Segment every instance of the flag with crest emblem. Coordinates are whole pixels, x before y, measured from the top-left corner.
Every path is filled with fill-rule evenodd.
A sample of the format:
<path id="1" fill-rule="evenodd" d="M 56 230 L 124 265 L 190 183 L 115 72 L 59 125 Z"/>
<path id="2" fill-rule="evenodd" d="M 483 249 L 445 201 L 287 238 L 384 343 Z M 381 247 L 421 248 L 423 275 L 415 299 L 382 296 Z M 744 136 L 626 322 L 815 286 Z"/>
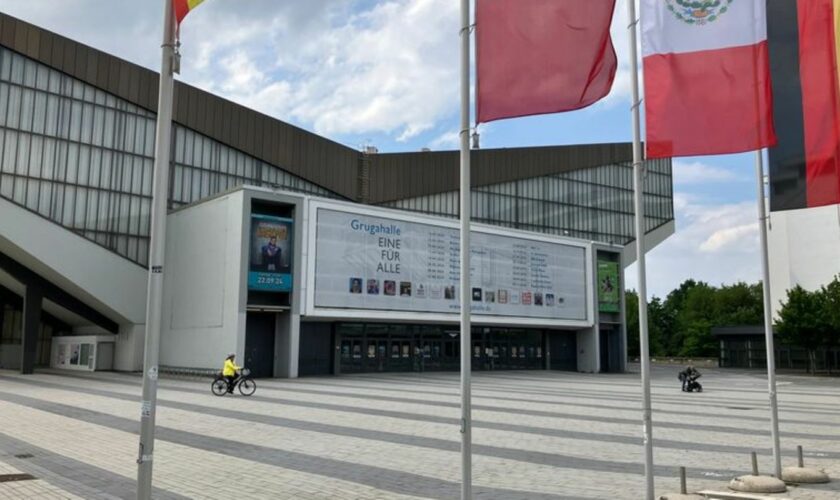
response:
<path id="1" fill-rule="evenodd" d="M 765 0 L 641 0 L 641 13 L 646 123 L 646 151 L 649 158 L 735 153 L 756 150 L 776 144 L 776 135 L 773 127 L 772 96 L 768 56 Z"/>

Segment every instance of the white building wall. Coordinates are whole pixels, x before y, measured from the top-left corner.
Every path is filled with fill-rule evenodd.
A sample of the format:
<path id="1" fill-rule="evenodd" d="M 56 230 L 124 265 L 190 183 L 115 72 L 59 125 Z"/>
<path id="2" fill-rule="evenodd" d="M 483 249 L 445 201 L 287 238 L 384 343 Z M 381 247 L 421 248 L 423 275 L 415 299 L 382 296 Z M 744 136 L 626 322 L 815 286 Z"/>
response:
<path id="1" fill-rule="evenodd" d="M 577 368 L 578 372 L 591 373 L 596 373 L 600 371 L 600 357 L 598 328 L 597 325 L 592 327 L 579 330 L 576 332 L 577 350 Z"/>
<path id="2" fill-rule="evenodd" d="M 241 358 L 244 352 L 244 325 L 240 317 L 243 240 L 243 192 L 238 191 L 170 214 L 167 219 L 167 257 L 164 282 L 164 298 L 160 364 L 164 366 L 195 368 L 219 368 L 227 353 L 236 352 Z"/>
<path id="3" fill-rule="evenodd" d="M 119 371 L 142 371 L 143 365 L 145 334 L 145 324 L 121 324 L 119 330 L 116 340 L 114 351 L 114 370 Z"/>
<path id="4" fill-rule="evenodd" d="M 773 212 L 769 215 L 768 238 L 770 269 L 770 286 L 774 315 L 777 317 L 781 302 L 786 300 L 788 290 L 798 285 L 808 290 L 815 290 L 831 281 L 834 276 L 840 273 L 840 205 L 786 211 Z"/>

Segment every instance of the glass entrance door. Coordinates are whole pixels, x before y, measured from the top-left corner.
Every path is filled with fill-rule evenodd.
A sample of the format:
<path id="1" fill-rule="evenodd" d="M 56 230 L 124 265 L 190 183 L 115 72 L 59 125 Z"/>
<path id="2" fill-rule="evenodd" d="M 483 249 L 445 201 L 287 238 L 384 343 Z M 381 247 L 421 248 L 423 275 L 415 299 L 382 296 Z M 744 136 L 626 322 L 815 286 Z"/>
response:
<path id="1" fill-rule="evenodd" d="M 336 325 L 336 334 L 339 341 L 340 373 L 404 371 L 427 371 L 458 370 L 460 366 L 460 335 L 457 326 L 416 325 L 373 323 L 346 323 Z M 477 327 L 473 329 L 470 355 L 473 370 L 538 369 L 544 368 L 543 355 L 544 331 L 536 330 L 489 327 Z"/>

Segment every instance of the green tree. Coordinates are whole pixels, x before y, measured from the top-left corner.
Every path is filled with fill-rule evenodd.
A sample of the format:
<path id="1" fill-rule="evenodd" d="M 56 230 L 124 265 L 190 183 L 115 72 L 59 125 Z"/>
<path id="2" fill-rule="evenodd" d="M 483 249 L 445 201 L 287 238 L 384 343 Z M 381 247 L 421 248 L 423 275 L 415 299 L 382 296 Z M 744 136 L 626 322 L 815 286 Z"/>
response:
<path id="1" fill-rule="evenodd" d="M 828 324 L 829 333 L 826 342 L 828 347 L 835 347 L 840 345 L 840 275 L 836 275 L 832 281 L 821 289 L 823 296 L 824 302 L 823 302 L 825 318 Z M 831 372 L 831 367 L 829 363 L 829 372 Z"/>
<path id="2" fill-rule="evenodd" d="M 795 288 L 788 290 L 787 301 L 782 304 L 777 323 L 777 330 L 783 342 L 805 348 L 808 352 L 809 364 L 809 372 L 816 373 L 816 350 L 827 344 L 832 333 L 827 310 L 828 301 L 823 290 L 813 292 L 807 291 L 797 284 Z"/>
<path id="3" fill-rule="evenodd" d="M 627 348 L 629 357 L 636 357 L 640 356 L 639 330 L 638 293 L 634 290 L 627 290 L 625 293 L 625 314 L 627 333 Z"/>
<path id="4" fill-rule="evenodd" d="M 664 301 L 660 320 L 663 331 L 662 334 L 662 339 L 664 354 L 669 355 L 679 355 L 683 345 L 685 334 L 678 326 L 678 318 L 684 307 L 686 299 L 691 290 L 700 284 L 695 281 L 690 279 L 683 282 L 679 287 L 668 294 Z"/>
<path id="5" fill-rule="evenodd" d="M 649 334 L 650 336 L 650 348 L 652 356 L 663 356 L 667 354 L 664 346 L 665 334 L 667 325 L 663 302 L 660 298 L 654 296 L 648 305 Z"/>
<path id="6" fill-rule="evenodd" d="M 650 356 L 661 356 L 666 354 L 663 345 L 663 326 L 662 322 L 663 312 L 662 300 L 654 296 L 648 304 L 648 327 L 650 350 Z M 629 290 L 625 292 L 626 319 L 628 342 L 628 356 L 637 357 L 640 355 L 638 300 L 638 293 L 634 290 Z"/>
<path id="7" fill-rule="evenodd" d="M 716 289 L 705 283 L 701 282 L 687 290 L 681 308 L 676 315 L 676 328 L 681 338 L 681 345 L 674 347 L 679 355 L 688 357 L 707 356 L 716 356 L 718 352 L 717 344 L 711 336 L 711 328 L 717 323 L 717 312 Z"/>
<path id="8" fill-rule="evenodd" d="M 758 283 L 750 285 L 742 282 L 727 286 L 723 286 L 717 290 L 715 295 L 716 305 L 716 326 L 735 325 L 764 325 L 762 284 Z"/>

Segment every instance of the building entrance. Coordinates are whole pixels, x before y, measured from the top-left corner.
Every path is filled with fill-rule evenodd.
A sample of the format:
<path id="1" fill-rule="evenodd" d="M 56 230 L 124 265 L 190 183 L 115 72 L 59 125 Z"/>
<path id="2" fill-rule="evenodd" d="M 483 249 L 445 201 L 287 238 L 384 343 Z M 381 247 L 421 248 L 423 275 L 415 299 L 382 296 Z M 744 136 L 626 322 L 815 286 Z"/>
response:
<path id="1" fill-rule="evenodd" d="M 457 328 L 433 325 L 399 325 L 377 324 L 343 323 L 336 325 L 336 339 L 339 358 L 338 367 L 340 373 L 426 371 L 458 371 L 460 364 L 460 334 Z M 472 370 L 545 369 L 544 344 L 545 332 L 541 330 L 475 327 L 472 333 Z"/>
<path id="2" fill-rule="evenodd" d="M 248 312 L 246 320 L 246 337 L 244 366 L 250 369 L 252 377 L 274 377 L 274 361 L 276 318 L 276 313 L 264 313 Z"/>

